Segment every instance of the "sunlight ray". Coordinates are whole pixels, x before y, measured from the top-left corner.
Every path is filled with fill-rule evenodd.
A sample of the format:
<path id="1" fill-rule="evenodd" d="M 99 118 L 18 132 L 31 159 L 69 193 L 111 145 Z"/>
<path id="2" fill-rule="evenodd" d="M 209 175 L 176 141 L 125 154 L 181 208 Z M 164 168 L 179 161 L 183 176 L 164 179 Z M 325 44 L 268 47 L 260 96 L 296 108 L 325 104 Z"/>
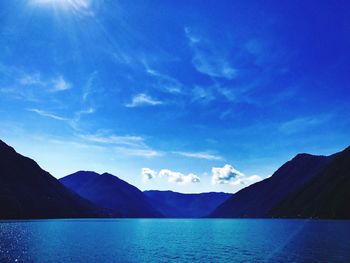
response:
<path id="1" fill-rule="evenodd" d="M 73 13 L 83 15 L 91 15 L 92 17 L 93 13 L 91 9 L 92 1 L 93 0 L 29 0 L 31 4 L 33 4 L 39 6 L 43 6 L 50 7 L 56 9 L 62 9 L 73 12 Z"/>

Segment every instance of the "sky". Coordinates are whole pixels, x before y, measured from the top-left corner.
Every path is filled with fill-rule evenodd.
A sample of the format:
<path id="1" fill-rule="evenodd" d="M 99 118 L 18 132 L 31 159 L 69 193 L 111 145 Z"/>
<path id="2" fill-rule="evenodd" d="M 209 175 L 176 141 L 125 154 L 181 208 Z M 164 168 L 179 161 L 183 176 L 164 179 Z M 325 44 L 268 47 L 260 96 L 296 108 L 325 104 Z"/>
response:
<path id="1" fill-rule="evenodd" d="M 326 155 L 339 151 L 350 145 L 350 5 L 348 1 L 340 0 L 335 4 L 330 1 L 260 1 L 134 0 L 13 0 L 0 2 L 0 139 L 11 145 L 19 152 L 36 160 L 42 168 L 59 178 L 80 170 L 92 170 L 100 173 L 109 172 L 144 190 L 148 189 L 171 190 L 182 192 L 202 192 L 215 191 L 234 192 L 267 177 L 299 152 Z"/>

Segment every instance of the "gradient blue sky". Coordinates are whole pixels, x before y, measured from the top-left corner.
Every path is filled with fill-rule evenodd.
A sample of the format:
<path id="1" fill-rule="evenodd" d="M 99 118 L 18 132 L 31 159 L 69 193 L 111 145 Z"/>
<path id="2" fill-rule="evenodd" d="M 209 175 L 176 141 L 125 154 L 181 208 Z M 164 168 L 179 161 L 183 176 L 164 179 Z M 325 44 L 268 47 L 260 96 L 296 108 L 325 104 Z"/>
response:
<path id="1" fill-rule="evenodd" d="M 348 1 L 259 1 L 181 1 L 51 0 L 0 1 L 0 138 L 13 146 L 20 152 L 35 159 L 41 166 L 58 178 L 78 170 L 90 170 L 112 173 L 142 189 L 168 189 L 185 192 L 219 191 L 234 192 L 252 182 L 270 175 L 282 164 L 299 152 L 328 154 L 341 150 L 350 144 L 350 5 Z M 150 168 L 145 171 L 151 180 L 142 180 L 141 168 Z"/>

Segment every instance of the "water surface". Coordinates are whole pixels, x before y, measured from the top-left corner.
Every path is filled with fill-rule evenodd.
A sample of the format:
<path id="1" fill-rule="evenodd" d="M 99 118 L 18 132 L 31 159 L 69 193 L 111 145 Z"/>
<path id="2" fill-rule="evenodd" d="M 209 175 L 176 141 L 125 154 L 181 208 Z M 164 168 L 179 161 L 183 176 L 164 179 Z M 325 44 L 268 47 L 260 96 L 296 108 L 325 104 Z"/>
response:
<path id="1" fill-rule="evenodd" d="M 87 219 L 81 220 L 43 220 L 21 221 L 0 221 L 0 262 L 148 262 L 350 262 L 350 221 L 302 220 L 225 219 Z"/>

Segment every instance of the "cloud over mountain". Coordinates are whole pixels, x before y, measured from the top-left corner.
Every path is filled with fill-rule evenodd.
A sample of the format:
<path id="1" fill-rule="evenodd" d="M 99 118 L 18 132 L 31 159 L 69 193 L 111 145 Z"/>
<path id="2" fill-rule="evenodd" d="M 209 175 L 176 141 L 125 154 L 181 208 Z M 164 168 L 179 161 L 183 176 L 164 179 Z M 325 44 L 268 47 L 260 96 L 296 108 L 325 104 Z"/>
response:
<path id="1" fill-rule="evenodd" d="M 142 168 L 141 170 L 141 174 L 144 182 L 155 179 L 159 178 L 164 178 L 170 183 L 183 184 L 198 183 L 200 182 L 200 178 L 196 175 L 192 173 L 190 173 L 186 175 L 182 173 L 174 171 L 167 169 L 161 169 L 157 175 L 157 172 L 149 168 Z"/>
<path id="2" fill-rule="evenodd" d="M 261 177 L 256 175 L 248 176 L 247 176 L 234 168 L 234 167 L 228 164 L 226 164 L 222 167 L 213 167 L 212 170 L 212 184 L 221 184 L 242 185 L 249 185 L 256 182 L 261 180 L 262 178 Z"/>
<path id="3" fill-rule="evenodd" d="M 188 175 L 183 174 L 179 172 L 172 171 L 167 169 L 163 169 L 159 172 L 159 176 L 162 177 L 166 177 L 170 183 L 186 184 L 191 183 L 196 183 L 200 182 L 200 178 L 194 174 L 193 173 L 189 173 Z"/>
<path id="4" fill-rule="evenodd" d="M 142 173 L 143 181 L 146 181 L 156 178 L 157 174 L 154 170 L 147 168 L 142 168 L 141 175 Z"/>

